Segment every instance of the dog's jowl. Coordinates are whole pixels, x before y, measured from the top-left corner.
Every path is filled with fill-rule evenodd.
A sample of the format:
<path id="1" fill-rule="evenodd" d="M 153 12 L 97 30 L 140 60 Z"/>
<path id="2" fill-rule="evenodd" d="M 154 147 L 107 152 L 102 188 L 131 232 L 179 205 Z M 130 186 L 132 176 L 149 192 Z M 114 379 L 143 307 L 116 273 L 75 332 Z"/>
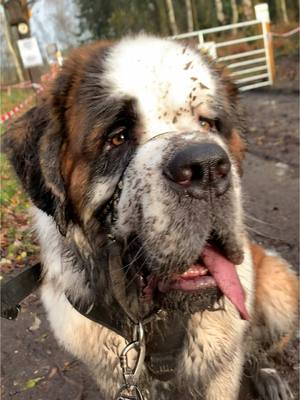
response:
<path id="1" fill-rule="evenodd" d="M 117 44 L 93 45 L 74 51 L 40 103 L 19 119 L 5 136 L 5 149 L 33 204 L 34 224 L 40 240 L 43 269 L 41 295 L 53 331 L 61 345 L 86 363 L 97 381 L 102 399 L 114 399 L 118 393 L 125 398 L 235 400 L 244 387 L 243 378 L 245 369 L 261 399 L 285 400 L 290 398 L 289 388 L 270 363 L 269 354 L 279 352 L 293 335 L 297 310 L 297 279 L 290 266 L 278 256 L 249 241 L 243 221 L 241 178 L 247 128 L 243 125 L 237 90 L 223 70 L 195 50 L 171 41 L 145 36 L 124 39 Z"/>

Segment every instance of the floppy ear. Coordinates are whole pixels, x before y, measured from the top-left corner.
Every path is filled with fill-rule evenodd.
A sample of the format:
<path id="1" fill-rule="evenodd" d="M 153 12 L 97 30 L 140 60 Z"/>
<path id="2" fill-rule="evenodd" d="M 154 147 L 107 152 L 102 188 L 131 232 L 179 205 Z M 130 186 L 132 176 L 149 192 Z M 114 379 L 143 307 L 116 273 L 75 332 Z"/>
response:
<path id="1" fill-rule="evenodd" d="M 4 136 L 4 150 L 12 164 L 24 188 L 35 205 L 49 215 L 53 216 L 62 234 L 65 234 L 67 225 L 66 206 L 66 198 L 63 180 L 60 171 L 60 152 L 63 136 L 59 122 L 51 117 L 51 103 L 44 100 L 41 104 L 31 109 L 14 123 L 9 129 Z"/>
<path id="2" fill-rule="evenodd" d="M 245 128 L 244 123 L 243 111 L 240 104 L 239 93 L 238 88 L 230 76 L 227 69 L 221 65 L 217 65 L 216 69 L 219 74 L 224 87 L 227 99 L 230 106 L 230 112 L 233 112 L 234 116 L 233 120 L 234 124 L 231 130 L 231 136 L 229 144 L 230 149 L 236 160 L 238 168 L 240 175 L 244 174 L 242 166 L 245 155 L 246 149 L 246 143 L 244 139 L 244 134 Z"/>

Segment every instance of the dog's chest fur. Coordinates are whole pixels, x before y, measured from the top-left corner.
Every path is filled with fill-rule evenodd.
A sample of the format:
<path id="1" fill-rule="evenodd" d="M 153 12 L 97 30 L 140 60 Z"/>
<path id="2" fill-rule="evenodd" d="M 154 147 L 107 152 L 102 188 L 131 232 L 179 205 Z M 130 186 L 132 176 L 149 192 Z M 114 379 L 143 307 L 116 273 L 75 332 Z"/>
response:
<path id="1" fill-rule="evenodd" d="M 123 383 L 118 357 L 125 346 L 125 340 L 113 332 L 91 321 L 80 314 L 70 305 L 65 296 L 64 292 L 78 284 L 79 291 L 80 277 L 70 276 L 69 270 L 61 261 L 61 255 L 60 236 L 52 220 L 36 208 L 34 212 L 35 226 L 40 240 L 45 270 L 45 277 L 41 292 L 43 302 L 46 308 L 51 326 L 57 339 L 68 350 L 88 365 L 100 386 L 102 395 L 108 399 Z M 194 314 L 189 321 L 187 329 L 187 339 L 182 345 L 182 351 L 178 359 L 178 368 L 176 374 L 176 378 L 168 382 L 161 382 L 153 379 L 145 369 L 141 378 L 141 382 L 145 396 L 149 392 L 149 399 L 156 398 L 170 400 L 176 394 L 190 395 L 200 399 L 203 394 L 208 381 L 216 380 L 214 387 L 216 398 L 223 398 L 223 381 L 218 382 L 219 373 L 225 368 L 229 369 L 232 364 L 234 369 L 240 367 L 243 362 L 244 335 L 247 330 L 247 322 L 241 320 L 230 302 L 225 301 L 225 312 L 203 312 Z M 253 298 L 252 287 L 252 263 L 246 241 L 245 244 L 245 260 L 241 268 L 240 278 L 247 294 L 247 307 L 251 311 Z M 238 365 L 231 362 L 238 358 Z"/>

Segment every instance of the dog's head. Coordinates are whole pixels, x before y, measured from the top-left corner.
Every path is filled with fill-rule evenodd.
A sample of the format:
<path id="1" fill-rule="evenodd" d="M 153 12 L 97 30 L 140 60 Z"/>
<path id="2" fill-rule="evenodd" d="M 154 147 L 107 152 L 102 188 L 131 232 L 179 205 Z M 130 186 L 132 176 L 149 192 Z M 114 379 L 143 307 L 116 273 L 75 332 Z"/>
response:
<path id="1" fill-rule="evenodd" d="M 54 218 L 62 235 L 74 245 L 92 286 L 99 268 L 97 255 L 110 234 L 122 245 L 123 269 L 127 287 L 137 286 L 142 300 L 150 303 L 157 303 L 161 307 L 189 310 L 212 308 L 223 292 L 243 311 L 239 284 L 234 265 L 241 264 L 243 257 L 243 229 L 239 178 L 244 147 L 240 134 L 242 128 L 237 103 L 237 95 L 234 85 L 212 62 L 200 55 L 198 51 L 171 41 L 145 36 L 126 39 L 115 45 L 95 45 L 75 51 L 69 58 L 43 102 L 23 116 L 7 134 L 6 149 L 24 186 L 36 206 Z"/>

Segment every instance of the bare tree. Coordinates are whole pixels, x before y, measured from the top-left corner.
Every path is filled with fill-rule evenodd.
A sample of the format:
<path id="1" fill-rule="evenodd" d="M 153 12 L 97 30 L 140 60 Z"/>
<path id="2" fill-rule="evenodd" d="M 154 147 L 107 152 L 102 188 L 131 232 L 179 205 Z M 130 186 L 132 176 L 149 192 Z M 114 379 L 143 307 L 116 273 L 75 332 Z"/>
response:
<path id="1" fill-rule="evenodd" d="M 215 0 L 215 5 L 216 9 L 217 19 L 220 24 L 224 24 L 225 22 L 225 13 L 224 15 L 222 0 Z"/>
<path id="2" fill-rule="evenodd" d="M 185 0 L 186 13 L 187 17 L 187 21 L 188 31 L 190 32 L 194 30 L 193 12 L 192 7 L 192 0 Z"/>
<path id="3" fill-rule="evenodd" d="M 170 34 L 170 30 L 168 22 L 168 16 L 166 10 L 165 3 L 160 0 L 155 0 L 155 3 L 154 3 L 156 10 L 158 22 L 160 30 L 160 33 L 165 36 L 167 36 Z"/>
<path id="4" fill-rule="evenodd" d="M 286 0 L 280 0 L 280 6 L 283 20 L 285 23 L 289 23 L 289 19 L 288 17 L 286 4 Z"/>
<path id="5" fill-rule="evenodd" d="M 252 1 L 253 0 L 242 0 L 242 7 L 243 13 L 246 19 L 247 20 L 251 20 L 253 16 Z"/>
<path id="6" fill-rule="evenodd" d="M 178 27 L 176 22 L 174 9 L 172 0 L 166 0 L 166 5 L 168 12 L 168 16 L 171 29 L 172 34 L 174 35 L 178 34 Z"/>
<path id="7" fill-rule="evenodd" d="M 14 63 L 19 81 L 24 81 L 24 77 L 21 65 L 18 58 L 17 54 L 13 45 L 11 36 L 7 20 L 5 9 L 3 7 L 3 11 L 2 13 L 0 12 L 1 21 L 1 25 L 3 28 L 3 32 L 8 50 Z"/>
<path id="8" fill-rule="evenodd" d="M 239 18 L 238 12 L 237 1 L 235 0 L 231 0 L 232 16 L 232 21 L 230 21 L 234 24 L 238 22 Z"/>

